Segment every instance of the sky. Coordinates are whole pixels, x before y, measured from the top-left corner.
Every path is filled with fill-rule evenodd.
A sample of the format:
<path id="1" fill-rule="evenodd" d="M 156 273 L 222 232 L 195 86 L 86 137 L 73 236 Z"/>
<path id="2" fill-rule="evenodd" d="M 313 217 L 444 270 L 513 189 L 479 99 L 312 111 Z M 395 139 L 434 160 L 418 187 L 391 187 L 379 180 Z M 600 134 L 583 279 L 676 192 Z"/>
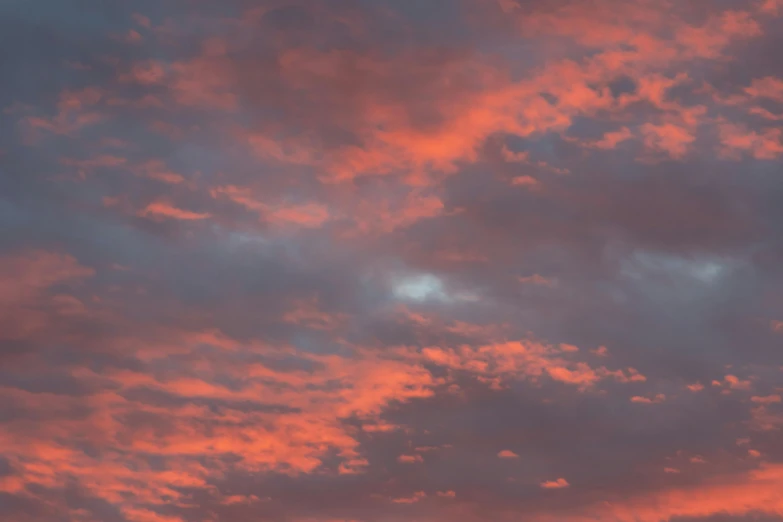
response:
<path id="1" fill-rule="evenodd" d="M 783 512 L 783 0 L 3 0 L 0 11 L 0 520 L 19 522 L 781 522 Z"/>

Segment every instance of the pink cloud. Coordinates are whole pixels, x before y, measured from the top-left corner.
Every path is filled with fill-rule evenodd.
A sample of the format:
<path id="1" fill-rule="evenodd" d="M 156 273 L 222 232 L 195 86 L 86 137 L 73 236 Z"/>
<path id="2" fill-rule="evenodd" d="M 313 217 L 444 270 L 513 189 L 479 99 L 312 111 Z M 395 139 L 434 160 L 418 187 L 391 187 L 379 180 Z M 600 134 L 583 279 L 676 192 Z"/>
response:
<path id="1" fill-rule="evenodd" d="M 354 522 L 359 519 L 589 521 L 635 522 L 782 513 L 783 478 L 775 440 L 783 426 L 776 346 L 778 295 L 774 175 L 783 154 L 782 82 L 764 54 L 776 46 L 778 0 L 723 4 L 641 0 L 553 1 L 478 0 L 407 7 L 397 2 L 274 1 L 247 8 L 244 2 L 170 5 L 143 14 L 122 8 L 112 15 L 112 34 L 73 24 L 18 18 L 30 48 L 10 63 L 10 95 L 18 99 L 4 109 L 0 213 L 7 224 L 0 250 L 0 491 L 9 498 L 10 519 L 119 519 L 137 522 L 290 518 L 291 522 Z M 56 52 L 36 44 L 39 34 L 56 34 Z M 522 503 L 515 487 L 534 486 Z"/>
<path id="2" fill-rule="evenodd" d="M 146 216 L 156 219 L 170 219 L 187 221 L 202 220 L 211 217 L 211 214 L 194 212 L 178 208 L 165 201 L 157 201 L 149 204 L 139 212 L 139 215 Z"/>
<path id="3" fill-rule="evenodd" d="M 767 129 L 761 133 L 749 130 L 739 125 L 725 124 L 720 127 L 720 132 L 723 155 L 729 158 L 738 157 L 740 153 L 745 152 L 758 159 L 774 159 L 783 154 L 783 135 L 779 129 Z"/>
<path id="4" fill-rule="evenodd" d="M 562 478 L 557 479 L 552 481 L 545 481 L 540 484 L 541 488 L 546 489 L 559 489 L 568 488 L 570 485 L 566 479 Z"/>
<path id="5" fill-rule="evenodd" d="M 421 455 L 400 455 L 397 460 L 401 463 L 410 464 L 423 462 L 423 459 Z"/>

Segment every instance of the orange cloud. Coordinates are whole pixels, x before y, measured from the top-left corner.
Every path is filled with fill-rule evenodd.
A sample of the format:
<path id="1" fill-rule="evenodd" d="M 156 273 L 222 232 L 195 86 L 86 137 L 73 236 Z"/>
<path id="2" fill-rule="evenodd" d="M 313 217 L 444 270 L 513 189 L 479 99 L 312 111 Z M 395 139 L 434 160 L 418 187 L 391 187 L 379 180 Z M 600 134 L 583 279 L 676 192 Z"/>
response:
<path id="1" fill-rule="evenodd" d="M 657 394 L 655 397 L 651 398 L 639 396 L 634 396 L 631 398 L 631 402 L 636 403 L 648 404 L 659 403 L 665 401 L 666 397 L 662 394 Z"/>
<path id="2" fill-rule="evenodd" d="M 328 209 L 322 205 L 311 203 L 309 204 L 285 206 L 278 208 L 271 212 L 269 216 L 273 222 L 289 224 L 310 228 L 317 228 L 323 225 L 330 217 Z"/>
<path id="3" fill-rule="evenodd" d="M 172 73 L 170 83 L 170 87 L 177 103 L 187 106 L 228 110 L 236 109 L 238 103 L 237 96 L 233 89 L 233 85 L 231 81 L 232 74 L 223 61 L 213 56 L 206 55 L 189 61 L 175 63 L 170 66 Z"/>
<path id="4" fill-rule="evenodd" d="M 417 502 L 427 497 L 426 493 L 420 491 L 415 493 L 409 497 L 405 497 L 393 499 L 393 503 L 404 504 L 412 504 Z"/>
<path id="5" fill-rule="evenodd" d="M 540 484 L 541 488 L 546 489 L 561 489 L 569 487 L 570 485 L 566 479 L 563 478 L 559 478 L 553 481 L 545 481 Z"/>
<path id="6" fill-rule="evenodd" d="M 532 188 L 536 187 L 540 185 L 539 181 L 532 177 L 527 175 L 519 176 L 512 179 L 512 185 L 519 186 L 523 186 Z"/>
<path id="7" fill-rule="evenodd" d="M 738 158 L 741 152 L 745 152 L 758 159 L 764 159 L 771 160 L 783 155 L 783 134 L 780 129 L 767 129 L 760 133 L 748 129 L 740 125 L 725 124 L 720 126 L 720 134 L 722 146 L 721 151 L 724 157 L 733 158 Z"/>
<path id="8" fill-rule="evenodd" d="M 176 207 L 165 201 L 157 201 L 149 204 L 138 213 L 142 216 L 158 219 L 171 219 L 188 221 L 197 220 L 202 220 L 211 217 L 211 213 L 199 213 L 181 209 Z"/>
<path id="9" fill-rule="evenodd" d="M 526 379 L 537 383 L 544 375 L 556 381 L 574 386 L 581 390 L 586 390 L 605 378 L 612 378 L 623 383 L 647 380 L 634 369 L 612 371 L 604 367 L 593 368 L 585 362 L 573 362 L 561 358 L 562 349 L 533 342 L 508 342 L 503 344 L 482 346 L 475 349 L 465 346 L 456 351 L 430 347 L 422 349 L 422 356 L 433 363 L 452 368 L 473 372 L 485 378 L 496 378 L 500 381 L 514 379 Z"/>
<path id="10" fill-rule="evenodd" d="M 616 148 L 618 144 L 633 138 L 633 133 L 626 127 L 624 127 L 617 131 L 605 133 L 601 140 L 598 141 L 593 144 L 594 147 L 607 150 Z"/>
<path id="11" fill-rule="evenodd" d="M 70 506 L 72 494 L 135 522 L 182 522 L 197 517 L 284 516 L 294 521 L 339 521 L 320 511 L 310 519 L 284 511 L 286 495 L 270 499 L 231 490 L 238 474 L 264 474 L 262 481 L 294 483 L 308 473 L 304 489 L 356 484 L 352 495 L 327 495 L 329 502 L 354 502 L 366 512 L 369 501 L 429 522 L 470 516 L 464 501 L 489 518 L 505 488 L 459 493 L 448 482 L 426 483 L 447 468 L 432 469 L 478 442 L 478 454 L 511 438 L 472 441 L 492 425 L 453 441 L 460 451 L 442 452 L 450 423 L 429 430 L 428 407 L 451 419 L 452 409 L 517 400 L 520 386 L 531 394 L 522 398 L 547 411 L 533 438 L 611 395 L 641 406 L 629 407 L 636 416 L 676 407 L 652 391 L 690 382 L 673 378 L 639 385 L 649 379 L 630 366 L 642 339 L 633 326 L 656 324 L 639 304 L 656 303 L 657 294 L 625 291 L 614 278 L 614 254 L 625 255 L 646 240 L 661 250 L 681 246 L 690 252 L 729 242 L 736 218 L 716 221 L 717 240 L 700 233 L 698 246 L 675 243 L 681 239 L 634 221 L 613 223 L 615 199 L 625 198 L 599 184 L 611 179 L 638 186 L 648 165 L 632 172 L 599 172 L 636 150 L 646 149 L 638 159 L 694 160 L 704 139 L 717 137 L 720 158 L 770 160 L 783 157 L 783 136 L 773 102 L 783 102 L 783 80 L 758 77 L 726 94 L 699 82 L 734 70 L 734 44 L 760 35 L 779 8 L 779 0 L 759 0 L 745 9 L 686 5 L 672 1 L 518 2 L 513 0 L 459 3 L 469 11 L 467 44 L 443 42 L 438 24 L 426 23 L 429 46 L 421 44 L 415 25 L 397 17 L 392 1 L 377 11 L 384 35 L 390 26 L 400 41 L 376 43 L 376 21 L 363 18 L 377 2 L 348 2 L 350 10 L 328 2 L 269 2 L 234 19 L 198 10 L 154 21 L 137 13 L 134 26 L 117 32 L 111 46 L 133 44 L 117 57 L 102 56 L 89 66 L 70 60 L 67 73 L 83 85 L 113 67 L 119 72 L 104 85 L 56 92 L 36 106 L 9 106 L 7 114 L 22 114 L 19 130 L 34 137 L 48 137 L 32 154 L 47 177 L 50 168 L 77 170 L 90 190 L 78 191 L 60 178 L 30 183 L 21 170 L 7 187 L 22 187 L 22 201 L 44 186 L 42 204 L 68 203 L 50 212 L 7 199 L 12 218 L 32 225 L 30 232 L 11 230 L 6 239 L 33 243 L 55 239 L 99 259 L 107 272 L 96 274 L 72 256 L 37 250 L 0 257 L 0 338 L 22 355 L 2 370 L 9 375 L 0 383 L 0 489 L 42 509 L 64 509 L 60 515 L 84 521 L 100 515 Z M 727 415 L 731 461 L 749 472 L 728 476 L 715 473 L 729 467 L 713 453 L 652 465 L 653 480 L 624 485 L 622 494 L 601 485 L 599 498 L 590 491 L 537 492 L 545 499 L 566 499 L 565 507 L 513 514 L 515 520 L 649 522 L 755 511 L 783 515 L 783 468 L 761 461 L 762 453 L 740 438 L 734 448 L 735 429 L 763 430 L 764 460 L 777 454 L 767 445 L 782 425 L 780 389 L 763 382 L 768 368 L 747 380 L 729 374 L 712 384 L 722 393 L 749 397 L 750 421 L 732 408 L 711 408 L 709 414 Z M 95 218 L 197 221 L 220 217 L 221 227 L 255 226 L 283 241 L 285 275 L 236 292 L 253 262 L 219 264 L 242 254 L 204 243 L 215 280 L 189 287 L 187 276 L 161 282 L 170 269 L 143 270 L 157 255 L 156 227 L 132 227 L 133 235 L 116 244 L 61 231 L 72 224 L 46 222 L 79 207 Z M 441 268 L 450 290 L 467 281 L 476 297 L 411 303 L 412 311 L 396 309 L 375 276 L 391 265 L 435 273 Z M 484 23 L 484 9 L 503 19 L 488 43 L 471 48 L 470 35 Z M 482 473 L 519 468 L 518 454 L 506 448 L 482 463 Z M 550 443 L 533 467 L 561 465 L 574 448 Z M 717 207 L 729 206 L 720 175 L 696 199 L 715 197 Z M 720 291 L 721 276 L 697 289 L 674 284 L 678 293 Z M 531 483 L 546 491 L 571 487 L 565 477 Z M 528 328 L 556 333 L 558 343 L 538 342 Z M 94 138 L 77 141 L 79 131 L 104 122 Z M 600 434 L 614 409 L 596 408 Z M 322 28 L 335 22 L 340 44 L 335 47 Z M 356 477 L 394 457 L 401 465 Z M 685 401 L 728 400 L 708 393 L 684 397 Z M 306 508 L 314 510 L 321 494 L 308 495 Z M 121 216 L 134 197 L 150 197 Z M 201 212 L 183 208 L 208 198 Z M 652 172 L 666 183 L 680 175 Z M 783 321 L 769 322 L 769 329 L 783 331 Z M 530 45 L 535 53 L 507 51 Z M 626 442 L 641 445 L 682 439 Z M 101 168 L 108 176 L 84 175 Z"/>
<path id="12" fill-rule="evenodd" d="M 37 250 L 22 252 L 12 256 L 0 257 L 0 338 L 11 339 L 20 339 L 44 331 L 53 314 L 79 313 L 84 310 L 82 303 L 75 297 L 63 294 L 51 295 L 48 290 L 53 286 L 64 283 L 76 283 L 95 274 L 93 269 L 81 265 L 70 255 Z"/>
<path id="13" fill-rule="evenodd" d="M 672 488 L 628 498 L 618 498 L 581 509 L 579 513 L 564 513 L 556 516 L 543 514 L 530 519 L 542 522 L 548 521 L 586 522 L 597 519 L 618 522 L 657 522 L 677 517 L 688 518 L 707 517 L 718 514 L 733 516 L 739 516 L 754 513 L 783 516 L 783 503 L 779 494 L 783 485 L 783 468 L 778 465 L 763 464 L 757 469 L 745 474 L 732 477 L 714 477 L 700 484 L 682 488 Z"/>
<path id="14" fill-rule="evenodd" d="M 765 396 L 755 396 L 751 397 L 751 401 L 755 403 L 762 404 L 769 404 L 780 403 L 782 399 L 780 395 L 776 394 Z"/>
<path id="15" fill-rule="evenodd" d="M 544 277 L 538 274 L 534 274 L 530 276 L 518 277 L 517 279 L 520 283 L 527 284 L 542 286 L 555 286 L 557 282 L 553 279 Z"/>
<path id="16" fill-rule="evenodd" d="M 689 150 L 691 144 L 695 141 L 695 137 L 692 132 L 685 128 L 671 123 L 658 124 L 646 123 L 641 127 L 641 131 L 644 135 L 644 143 L 649 149 L 666 153 L 673 158 L 678 159 L 683 158 Z"/>
<path id="17" fill-rule="evenodd" d="M 293 204 L 286 204 L 278 202 L 274 204 L 262 202 L 251 188 L 229 185 L 214 188 L 210 191 L 213 198 L 225 198 L 251 211 L 258 212 L 260 216 L 278 226 L 294 226 L 308 228 L 319 228 L 331 218 L 329 210 L 325 205 L 313 203 Z"/>
<path id="18" fill-rule="evenodd" d="M 742 380 L 735 376 L 730 374 L 725 376 L 723 381 L 713 380 L 712 385 L 716 387 L 726 387 L 730 389 L 737 390 L 746 390 L 750 389 L 751 383 L 749 380 Z"/>
<path id="19" fill-rule="evenodd" d="M 150 160 L 139 166 L 137 170 L 140 175 L 165 183 L 175 185 L 185 182 L 184 176 L 167 168 L 163 162 L 159 160 Z"/>
<path id="20" fill-rule="evenodd" d="M 61 93 L 57 105 L 57 113 L 51 117 L 37 116 L 28 116 L 22 120 L 28 127 L 34 130 L 44 130 L 54 134 L 73 136 L 82 129 L 95 124 L 105 119 L 104 113 L 97 110 L 97 106 L 104 96 L 103 90 L 97 87 L 92 86 L 79 90 L 66 90 Z"/>
<path id="21" fill-rule="evenodd" d="M 400 455 L 397 460 L 402 463 L 410 464 L 423 462 L 422 456 L 417 454 L 418 455 Z"/>
<path id="22" fill-rule="evenodd" d="M 738 11 L 728 10 L 719 15 L 715 15 L 709 18 L 703 26 L 697 27 L 690 26 L 682 28 L 677 35 L 678 42 L 688 49 L 694 55 L 698 57 L 711 58 L 718 57 L 723 49 L 734 39 L 752 37 L 761 34 L 761 27 L 757 21 L 752 18 L 753 14 L 746 11 Z"/>
<path id="23" fill-rule="evenodd" d="M 745 88 L 745 92 L 751 96 L 757 98 L 765 98 L 781 102 L 783 102 L 783 80 L 772 76 L 758 79 L 754 79 L 749 87 Z"/>
<path id="24" fill-rule="evenodd" d="M 431 49 L 393 55 L 373 56 L 346 49 L 323 50 L 304 46 L 279 50 L 276 69 L 269 72 L 284 89 L 305 94 L 309 100 L 317 101 L 326 112 L 308 116 L 309 127 L 316 128 L 320 118 L 327 118 L 363 136 L 362 145 L 324 147 L 322 138 L 308 129 L 284 136 L 278 128 L 257 128 L 233 131 L 260 157 L 294 165 L 319 166 L 324 180 L 343 181 L 366 175 L 402 175 L 411 182 L 424 183 L 435 175 L 452 172 L 458 163 L 476 161 L 480 145 L 491 135 L 510 134 L 525 137 L 540 133 L 565 131 L 576 116 L 621 109 L 634 100 L 645 99 L 668 112 L 661 122 L 647 122 L 639 129 L 647 148 L 683 159 L 695 139 L 693 110 L 664 99 L 665 90 L 684 77 L 668 78 L 664 75 L 670 65 L 696 58 L 719 59 L 724 49 L 737 40 L 759 36 L 760 26 L 751 11 L 726 10 L 709 17 L 700 25 L 689 25 L 674 8 L 671 15 L 644 2 L 625 3 L 602 0 L 589 9 L 572 2 L 532 13 L 507 0 L 502 7 L 526 35 L 543 38 L 566 37 L 574 44 L 601 50 L 583 62 L 566 59 L 550 61 L 547 66 L 521 79 L 511 79 L 507 70 L 468 55 L 443 57 Z M 167 86 L 178 104 L 231 111 L 239 107 L 240 95 L 251 79 L 240 63 L 233 63 L 228 42 L 211 38 L 205 42 L 200 56 L 164 66 L 153 62 L 138 64 L 130 77 L 143 84 Z M 618 102 L 612 96 L 607 85 L 622 73 L 639 80 L 639 93 Z M 610 132 L 592 146 L 609 150 L 637 133 L 624 126 L 618 131 Z M 438 123 L 423 126 L 416 122 L 415 97 L 426 97 Z M 407 97 L 385 88 L 402 76 L 410 77 L 421 92 Z M 527 154 L 502 149 L 507 161 L 528 161 Z M 343 86 L 352 79 L 364 88 L 348 90 Z M 554 96 L 557 103 L 550 103 L 541 93 Z M 287 108 L 288 97 L 276 102 Z M 473 87 L 463 89 L 467 77 Z M 332 106 L 345 109 L 331 114 Z M 254 25 L 254 16 L 244 22 Z"/>
<path id="25" fill-rule="evenodd" d="M 283 321 L 322 330 L 333 330 L 345 323 L 347 317 L 340 314 L 330 314 L 322 311 L 317 299 L 312 298 L 305 300 L 298 300 L 292 303 L 294 307 L 284 315 Z"/>
<path id="26" fill-rule="evenodd" d="M 367 352 L 351 358 L 301 354 L 323 368 L 314 374 L 306 370 L 279 372 L 260 364 L 221 365 L 220 374 L 243 379 L 241 388 L 229 388 L 201 378 L 162 376 L 125 370 L 97 374 L 82 368 L 77 375 L 82 382 L 111 383 L 110 390 L 86 397 L 40 394 L 0 387 L 0 397 L 39 415 L 53 416 L 82 404 L 92 412 L 89 416 L 47 423 L 23 430 L 12 429 L 0 436 L 0 447 L 22 467 L 24 483 L 58 487 L 74 475 L 97 496 L 132 510 L 135 504 L 167 494 L 177 499 L 181 496 L 172 487 L 203 487 L 210 471 L 195 462 L 216 462 L 228 454 L 242 457 L 237 467 L 249 470 L 275 470 L 291 474 L 314 472 L 333 450 L 342 460 L 339 473 L 358 473 L 370 463 L 358 453 L 359 444 L 353 432 L 339 420 L 355 416 L 368 426 L 379 422 L 378 415 L 387 404 L 431 395 L 437 381 L 423 368 L 397 357 L 381 358 Z M 145 388 L 188 399 L 201 398 L 227 401 L 221 410 L 211 410 L 189 401 L 178 406 L 157 405 L 126 399 L 126 392 Z M 261 345 L 247 346 L 219 335 L 209 334 L 179 340 L 178 352 L 183 344 L 192 348 L 207 343 L 222 350 L 258 351 L 266 356 L 290 356 L 290 351 Z M 89 440 L 108 448 L 99 460 L 56 441 L 67 433 L 66 440 Z M 163 456 L 182 467 L 155 471 L 138 465 L 137 454 Z M 58 282 L 62 277 L 86 275 L 90 272 L 69 262 L 53 264 L 50 256 L 45 265 L 61 267 Z M 291 412 L 248 411 L 230 404 L 281 404 Z M 120 419 L 130 415 L 153 418 L 173 429 L 162 430 L 144 422 L 125 425 Z M 168 349 L 161 345 L 152 351 L 165 359 Z M 201 371 L 216 372 L 219 368 L 206 366 Z M 193 369 L 182 365 L 179 370 L 186 374 Z M 55 272 L 44 272 L 51 279 Z"/>

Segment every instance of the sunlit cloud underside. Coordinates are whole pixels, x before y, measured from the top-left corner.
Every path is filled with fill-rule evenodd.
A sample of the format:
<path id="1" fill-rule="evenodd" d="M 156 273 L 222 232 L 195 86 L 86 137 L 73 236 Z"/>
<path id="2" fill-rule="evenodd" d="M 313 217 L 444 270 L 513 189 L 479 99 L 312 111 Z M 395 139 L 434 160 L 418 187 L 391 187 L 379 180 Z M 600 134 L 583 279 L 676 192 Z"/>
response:
<path id="1" fill-rule="evenodd" d="M 0 1 L 0 520 L 14 522 L 783 522 L 783 3 L 779 0 L 547 0 L 236 0 L 38 1 Z"/>

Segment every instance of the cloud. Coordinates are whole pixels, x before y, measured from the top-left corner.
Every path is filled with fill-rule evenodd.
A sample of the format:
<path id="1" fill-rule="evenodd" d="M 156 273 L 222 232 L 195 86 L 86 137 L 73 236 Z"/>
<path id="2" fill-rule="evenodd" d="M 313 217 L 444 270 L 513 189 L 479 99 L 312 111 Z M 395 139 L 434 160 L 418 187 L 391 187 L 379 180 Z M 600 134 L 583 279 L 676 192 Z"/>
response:
<path id="1" fill-rule="evenodd" d="M 779 486 L 779 471 L 775 467 L 765 466 L 735 481 L 726 483 L 715 483 L 679 489 L 668 489 L 652 495 L 609 504 L 601 507 L 597 506 L 590 513 L 603 519 L 620 521 L 631 520 L 651 521 L 679 517 L 706 517 L 718 513 L 739 516 L 754 512 L 780 516 L 781 509 L 774 492 Z M 589 514 L 584 517 L 574 516 L 565 520 L 588 520 Z"/>
<path id="2" fill-rule="evenodd" d="M 720 131 L 723 145 L 723 153 L 729 157 L 733 157 L 740 152 L 746 152 L 758 159 L 774 159 L 783 153 L 783 144 L 781 141 L 781 133 L 779 129 L 766 129 L 763 134 L 759 134 L 754 131 L 749 131 L 739 126 L 728 124 L 721 127 Z"/>
<path id="3" fill-rule="evenodd" d="M 0 338 L 7 340 L 21 339 L 42 334 L 57 317 L 86 313 L 84 304 L 73 295 L 54 291 L 58 286 L 77 284 L 94 275 L 94 270 L 81 264 L 70 255 L 40 250 L 27 250 L 0 258 L 0 308 L 3 318 L 0 322 L 3 326 Z"/>
<path id="4" fill-rule="evenodd" d="M 659 403 L 665 401 L 666 397 L 662 394 L 658 394 L 652 398 L 640 396 L 635 396 L 631 397 L 631 402 L 636 403 L 644 404 L 648 404 Z"/>
<path id="5" fill-rule="evenodd" d="M 410 464 L 419 462 L 423 462 L 423 459 L 421 455 L 400 455 L 397 460 L 401 463 Z"/>
<path id="6" fill-rule="evenodd" d="M 570 485 L 567 480 L 561 478 L 551 481 L 546 481 L 541 483 L 541 488 L 546 489 L 560 489 L 569 487 Z"/>
<path id="7" fill-rule="evenodd" d="M 79 3 L 85 9 L 17 4 L 0 6 L 0 41 L 5 53 L 0 103 L 0 519 L 126 522 L 250 521 L 313 522 L 386 522 L 756 520 L 781 518 L 781 309 L 783 302 L 781 179 L 783 94 L 781 3 L 772 0 L 734 2 L 435 0 L 429 2 L 296 0 L 203 2 Z"/>
<path id="8" fill-rule="evenodd" d="M 200 220 L 210 218 L 210 213 L 199 213 L 181 209 L 174 206 L 164 201 L 150 202 L 150 204 L 140 211 L 140 216 L 148 216 L 157 219 L 171 219 L 188 221 L 193 220 Z"/>

